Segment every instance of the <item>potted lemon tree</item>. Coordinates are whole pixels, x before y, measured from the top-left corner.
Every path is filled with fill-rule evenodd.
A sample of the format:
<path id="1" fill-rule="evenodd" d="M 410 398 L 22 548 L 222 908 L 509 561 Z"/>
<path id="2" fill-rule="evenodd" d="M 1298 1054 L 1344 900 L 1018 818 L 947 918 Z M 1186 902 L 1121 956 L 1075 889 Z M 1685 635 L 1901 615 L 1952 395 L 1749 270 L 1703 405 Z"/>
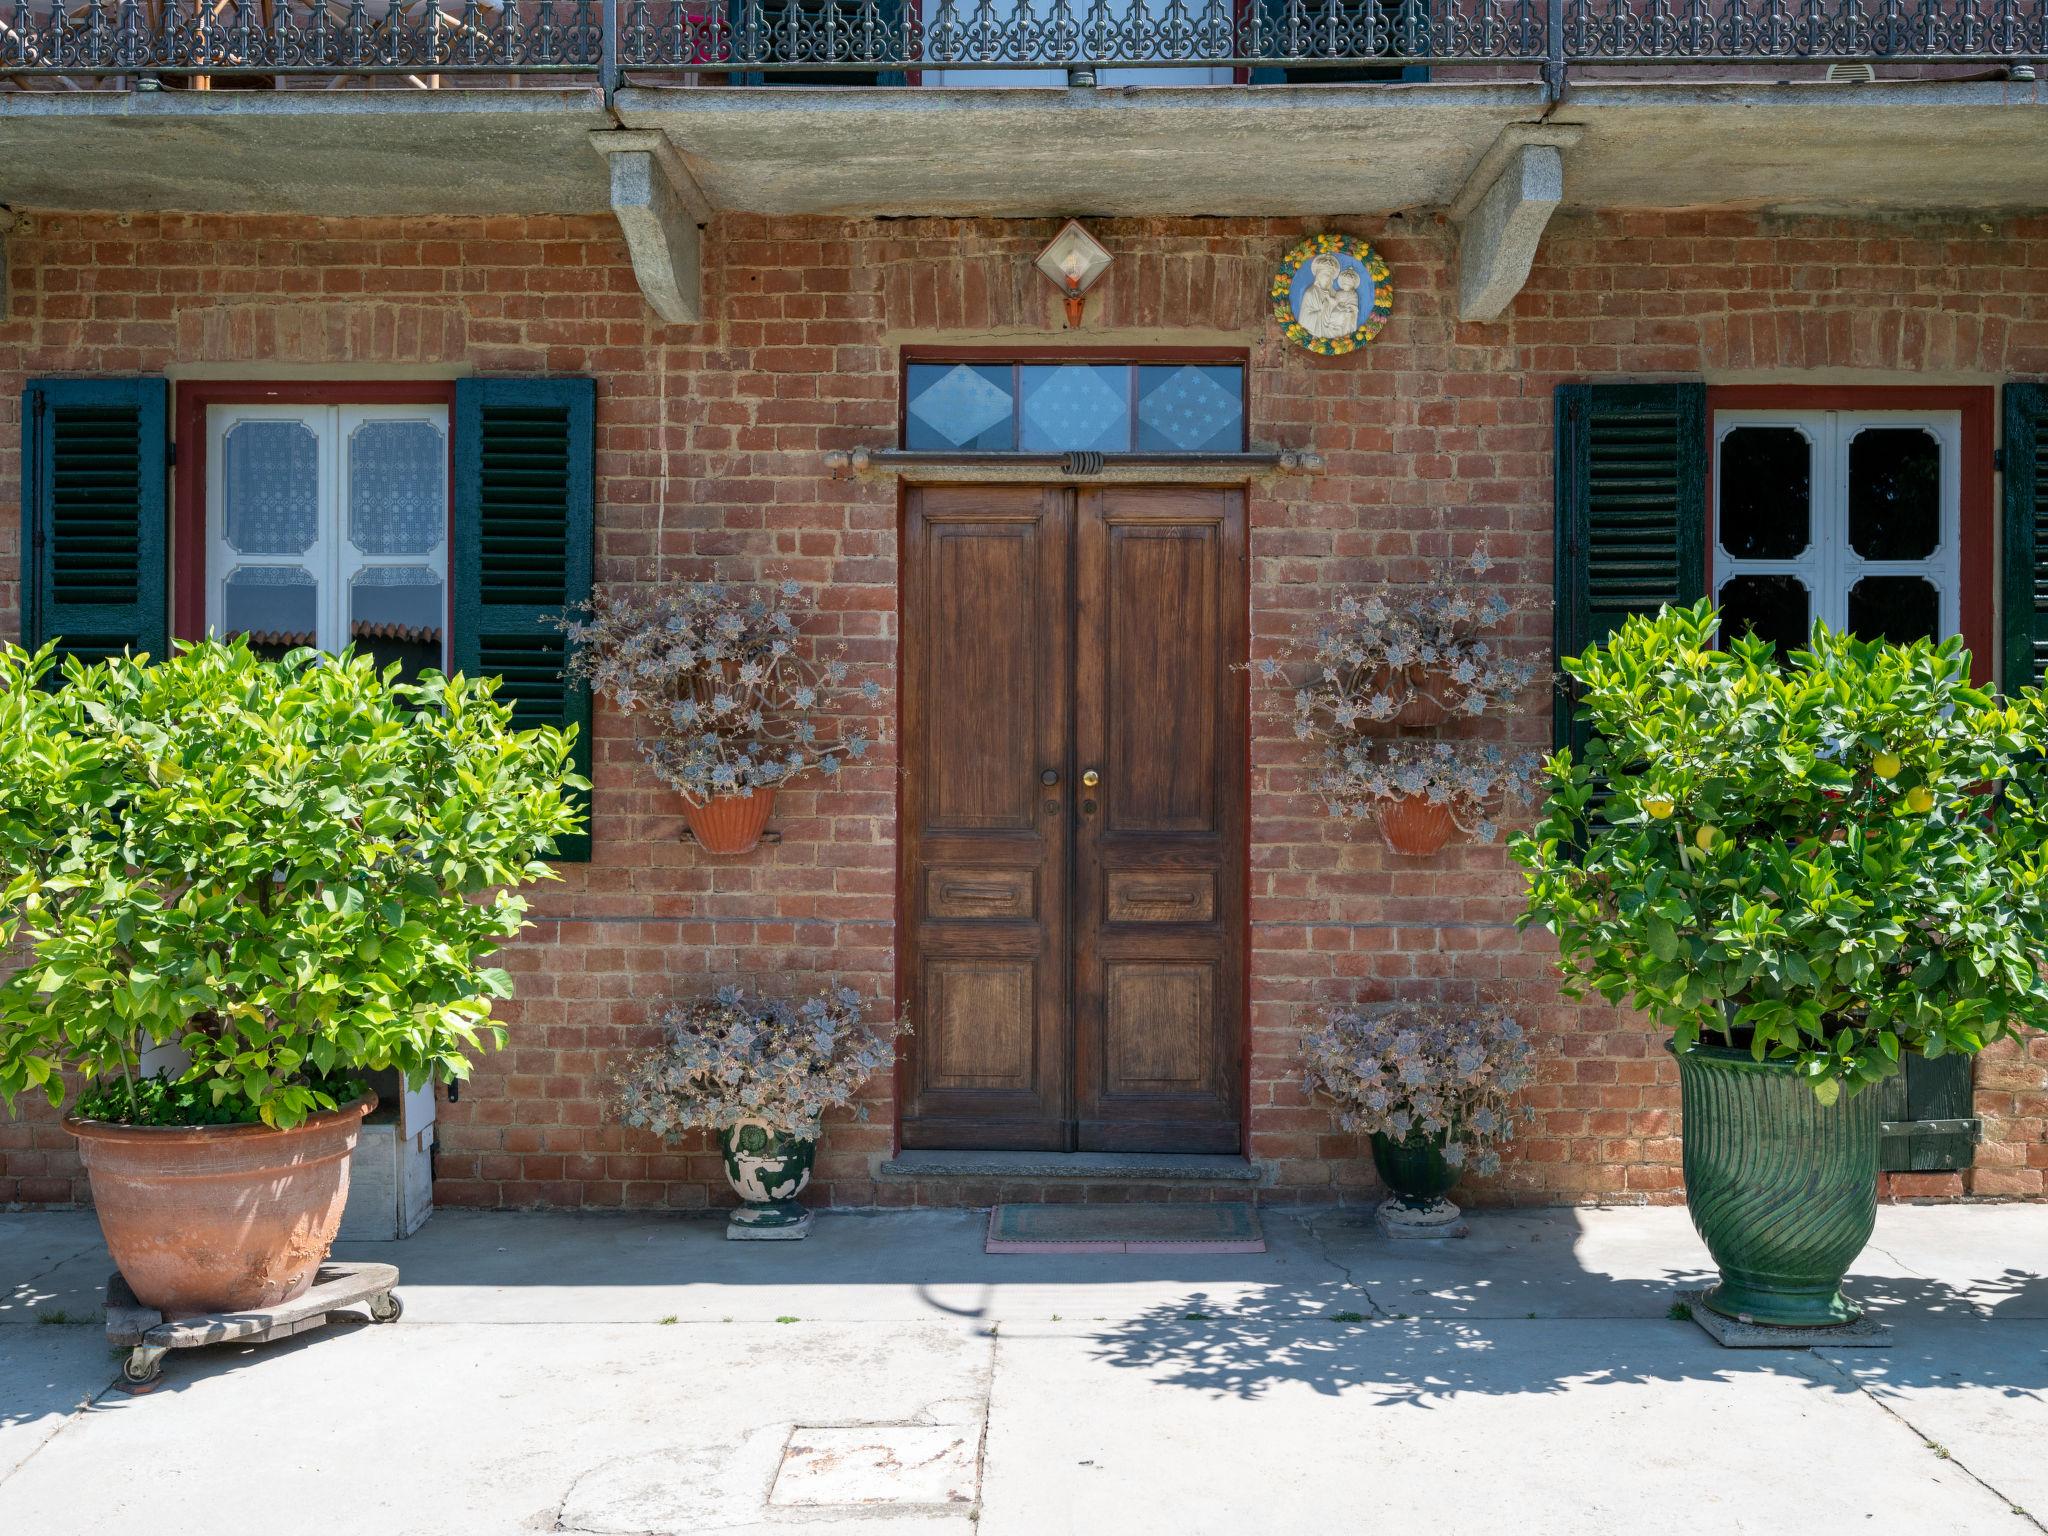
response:
<path id="1" fill-rule="evenodd" d="M 1568 993 L 1635 1004 L 1667 1032 L 1680 1069 L 1684 1177 L 1691 1215 L 1721 1270 L 1706 1307 L 1764 1325 L 1827 1326 L 1855 1319 L 1840 1280 L 1873 1231 L 1877 1183 L 1877 1084 L 1913 1055 L 1969 1054 L 2048 1016 L 2042 794 L 2043 699 L 2034 689 L 2006 702 L 1973 688 L 1961 642 L 1869 643 L 1816 626 L 1807 649 L 1783 658 L 1751 636 L 1717 644 L 1718 614 L 1707 604 L 1633 617 L 1607 642 L 1563 663 L 1598 734 L 1583 762 L 1563 751 L 1550 761 L 1546 819 L 1511 845 L 1528 879 L 1524 921 L 1556 934 Z"/>
<path id="2" fill-rule="evenodd" d="M 271 664 L 240 642 L 196 644 L 153 666 L 141 657 L 65 663 L 59 687 L 51 652 L 0 648 L 0 941 L 23 961 L 0 988 L 0 1100 L 39 1092 L 56 1106 L 76 1087 L 65 1126 L 77 1137 L 107 1244 L 134 1296 L 167 1315 L 272 1307 L 305 1292 L 330 1247 L 346 1201 L 349 1154 L 373 1100 L 364 1074 L 395 1068 L 412 1084 L 467 1075 L 472 1051 L 501 1037 L 490 1011 L 511 985 L 489 956 L 525 925 L 517 886 L 550 875 L 542 854 L 577 825 L 569 732 L 515 729 L 493 681 L 427 675 L 407 686 L 363 656 L 296 651 Z"/>

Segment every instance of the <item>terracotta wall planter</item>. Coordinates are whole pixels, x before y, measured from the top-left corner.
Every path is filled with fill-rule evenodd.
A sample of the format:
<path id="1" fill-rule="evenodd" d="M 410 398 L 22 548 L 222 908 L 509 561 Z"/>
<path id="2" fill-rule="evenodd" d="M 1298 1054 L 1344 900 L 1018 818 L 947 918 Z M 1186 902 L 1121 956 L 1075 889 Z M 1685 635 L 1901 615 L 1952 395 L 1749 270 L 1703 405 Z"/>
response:
<path id="1" fill-rule="evenodd" d="M 346 1204 L 350 1158 L 364 1117 L 378 1102 L 370 1093 L 355 1103 L 315 1117 L 286 1132 L 259 1125 L 188 1127 L 137 1127 L 68 1117 L 65 1125 L 77 1139 L 105 1239 L 121 1274 L 140 1302 L 171 1315 L 271 1307 L 304 1293 L 331 1247 Z"/>
<path id="2" fill-rule="evenodd" d="M 770 788 L 756 790 L 749 796 L 719 796 L 702 806 L 685 803 L 684 816 L 703 852 L 717 855 L 735 855 L 752 851 L 759 843 L 773 807 L 776 791 Z"/>
<path id="3" fill-rule="evenodd" d="M 1454 826 L 1449 804 L 1431 802 L 1425 796 L 1414 795 L 1381 801 L 1377 813 L 1382 832 L 1393 851 L 1406 856 L 1425 857 L 1439 852 L 1449 840 Z"/>

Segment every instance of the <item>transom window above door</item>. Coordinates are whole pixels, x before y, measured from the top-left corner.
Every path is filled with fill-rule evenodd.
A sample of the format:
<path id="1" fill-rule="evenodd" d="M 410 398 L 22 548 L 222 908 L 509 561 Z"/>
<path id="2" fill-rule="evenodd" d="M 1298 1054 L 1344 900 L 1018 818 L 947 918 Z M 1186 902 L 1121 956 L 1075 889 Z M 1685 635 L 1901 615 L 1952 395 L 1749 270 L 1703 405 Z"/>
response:
<path id="1" fill-rule="evenodd" d="M 1247 448 L 1246 371 L 1243 361 L 1093 360 L 988 360 L 961 358 L 908 360 L 905 364 L 903 446 L 913 451 L 1023 453 L 1239 453 Z"/>
<path id="2" fill-rule="evenodd" d="M 445 665 L 448 594 L 449 464 L 448 409 L 442 404 L 292 404 L 215 404 L 207 410 L 206 551 L 206 624 L 221 636 L 246 635 L 260 652 L 274 656 L 301 645 L 336 652 L 353 643 L 413 672 Z"/>
<path id="3" fill-rule="evenodd" d="M 1815 619 L 1868 639 L 1942 638 L 1962 630 L 1960 416 L 1958 412 L 1721 410 L 1714 416 L 1714 519 L 1710 566 L 1725 633 L 1751 631 L 1776 644 L 1781 654 L 1803 646 Z"/>

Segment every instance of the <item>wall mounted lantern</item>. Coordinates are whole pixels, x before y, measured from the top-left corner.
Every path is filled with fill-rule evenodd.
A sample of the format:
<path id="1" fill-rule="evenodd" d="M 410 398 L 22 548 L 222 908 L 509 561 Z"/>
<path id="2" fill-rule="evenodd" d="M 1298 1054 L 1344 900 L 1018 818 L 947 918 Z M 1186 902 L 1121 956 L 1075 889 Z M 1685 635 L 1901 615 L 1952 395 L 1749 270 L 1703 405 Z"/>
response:
<path id="1" fill-rule="evenodd" d="M 1077 221 L 1070 220 L 1037 258 L 1036 266 L 1064 295 L 1067 320 L 1070 328 L 1078 328 L 1082 325 L 1083 296 L 1106 271 L 1113 258 Z"/>

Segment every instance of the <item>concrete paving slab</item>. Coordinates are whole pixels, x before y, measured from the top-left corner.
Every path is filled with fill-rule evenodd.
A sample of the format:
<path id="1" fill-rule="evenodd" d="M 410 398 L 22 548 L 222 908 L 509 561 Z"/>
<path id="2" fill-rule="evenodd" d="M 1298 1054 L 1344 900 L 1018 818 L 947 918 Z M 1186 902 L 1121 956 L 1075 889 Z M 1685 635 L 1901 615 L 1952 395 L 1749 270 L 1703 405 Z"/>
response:
<path id="1" fill-rule="evenodd" d="M 1 1484 L 115 1379 L 119 1369 L 99 1329 L 89 1325 L 62 1325 L 10 1330 L 0 1340 L 0 1480 Z M 0 1494 L 0 1513 L 6 1510 L 6 1498 Z"/>
<path id="2" fill-rule="evenodd" d="M 2027 1321 L 1924 1319 L 1883 1354 L 1820 1352 L 1822 1358 L 1911 1425 L 1922 1437 L 2044 1525 L 2048 1525 L 2048 1324 Z"/>
<path id="3" fill-rule="evenodd" d="M 464 1536 L 532 1530 L 583 1532 L 737 1532 L 770 1528 L 767 1495 L 795 1425 L 947 1422 L 976 1435 L 989 1381 L 990 1340 L 958 1325 L 438 1326 L 409 1320 L 394 1327 L 342 1326 L 279 1345 L 176 1357 L 157 1393 L 135 1398 L 108 1392 L 39 1447 L 0 1487 L 8 1528 L 44 1536 L 257 1532 L 277 1529 L 277 1510 L 325 1536 Z M 931 1536 L 967 1536 L 972 1505 L 948 1519 L 922 1518 L 917 1528 Z M 806 1510 L 825 1530 L 851 1511 Z"/>
<path id="4" fill-rule="evenodd" d="M 1929 1530 L 2037 1534 L 2040 1528 L 1811 1355 L 1730 1356 L 1686 1323 L 1628 1321 L 1311 1323 L 1276 1318 L 1199 1323 L 1158 1320 L 1111 1330 L 1004 1328 L 991 1411 L 980 1536 L 1182 1536 L 1195 1510 L 1205 1531 L 1332 1530 L 1331 1511 L 1351 1511 L 1357 1528 L 1585 1536 L 1589 1533 L 1922 1536 Z"/>
<path id="5" fill-rule="evenodd" d="M 46 1315 L 98 1320 L 110 1266 L 96 1217 L 89 1211 L 0 1213 L 0 1324 L 35 1324 Z"/>
<path id="6" fill-rule="evenodd" d="M 398 1263 L 408 1318 L 430 1321 L 650 1321 L 669 1314 L 693 1321 L 766 1320 L 792 1314 L 811 1320 L 1051 1319 L 1123 1316 L 1198 1290 L 1219 1305 L 1284 1289 L 1308 1295 L 1345 1290 L 1344 1275 L 1322 1257 L 1309 1227 L 1290 1216 L 1266 1218 L 1266 1254 L 985 1254 L 986 1212 L 922 1211 L 884 1214 L 820 1213 L 810 1238 L 797 1244 L 737 1245 L 725 1242 L 723 1221 L 663 1215 L 515 1216 L 442 1212 L 406 1242 L 338 1244 L 336 1257 Z"/>

